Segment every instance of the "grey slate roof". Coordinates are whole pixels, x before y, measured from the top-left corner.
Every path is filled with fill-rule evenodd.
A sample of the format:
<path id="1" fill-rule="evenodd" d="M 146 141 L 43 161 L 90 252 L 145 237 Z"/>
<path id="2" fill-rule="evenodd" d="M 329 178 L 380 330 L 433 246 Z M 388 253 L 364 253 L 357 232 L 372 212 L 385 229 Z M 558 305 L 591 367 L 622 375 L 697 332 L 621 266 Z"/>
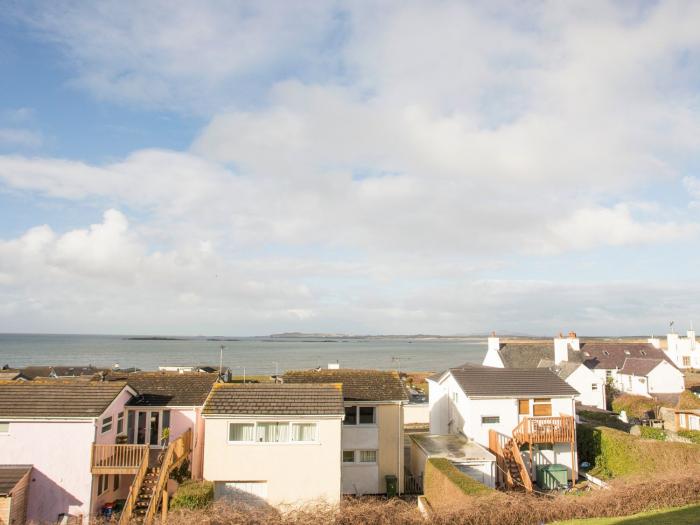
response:
<path id="1" fill-rule="evenodd" d="M 647 375 L 655 368 L 665 360 L 659 359 L 627 358 L 624 362 L 622 369 L 620 369 L 619 373 L 642 377 Z"/>
<path id="2" fill-rule="evenodd" d="M 53 376 L 54 374 L 59 377 L 90 377 L 102 372 L 108 373 L 111 369 L 107 368 L 99 368 L 91 366 L 29 366 L 21 369 L 22 375 L 29 379 L 42 378 L 48 378 Z"/>
<path id="3" fill-rule="evenodd" d="M 219 374 L 213 374 L 201 372 L 136 372 L 127 375 L 127 382 L 140 395 L 127 403 L 131 406 L 168 406 L 172 407 L 183 406 L 202 406 L 206 400 L 214 384 L 217 380 Z"/>
<path id="4" fill-rule="evenodd" d="M 564 380 L 565 380 L 579 368 L 583 364 L 580 362 L 562 362 L 557 365 L 553 360 L 542 359 L 538 364 L 538 368 L 547 368 L 553 372 L 559 377 Z"/>
<path id="5" fill-rule="evenodd" d="M 259 415 L 302 416 L 306 415 L 315 416 L 340 416 L 344 414 L 342 388 L 341 384 L 293 384 L 260 383 L 256 384 L 216 384 L 205 404 L 203 411 L 203 415 Z"/>
<path id="6" fill-rule="evenodd" d="M 344 399 L 348 401 L 408 401 L 408 394 L 397 372 L 389 371 L 354 369 L 324 369 L 320 370 L 288 371 L 283 376 L 284 383 L 342 383 Z"/>
<path id="7" fill-rule="evenodd" d="M 500 356 L 505 368 L 537 368 L 541 360 L 554 360 L 554 345 L 552 341 L 547 343 L 502 343 L 498 352 Z M 581 352 L 568 348 L 568 361 L 582 363 Z"/>
<path id="8" fill-rule="evenodd" d="M 467 368 L 453 368 L 449 370 L 452 375 L 466 395 L 473 397 L 511 397 L 520 398 L 539 397 L 576 396 L 580 393 L 547 368 L 521 369 L 511 368 L 469 367 Z"/>
<path id="9" fill-rule="evenodd" d="M 104 382 L 72 380 L 48 379 L 29 381 L 10 381 L 0 382 L 0 419 L 5 418 L 88 418 L 97 417 L 103 413 L 111 403 L 126 386 L 126 382 Z"/>
<path id="10" fill-rule="evenodd" d="M 0 465 L 0 496 L 8 496 L 19 481 L 32 469 L 32 465 Z"/>
<path id="11" fill-rule="evenodd" d="M 658 360 L 665 360 L 675 367 L 675 364 L 668 358 L 663 350 L 655 348 L 653 345 L 645 343 L 594 342 L 587 342 L 581 345 L 581 350 L 584 363 L 588 368 L 597 369 L 621 369 L 624 365 L 626 359 L 630 358 L 634 358 Z"/>

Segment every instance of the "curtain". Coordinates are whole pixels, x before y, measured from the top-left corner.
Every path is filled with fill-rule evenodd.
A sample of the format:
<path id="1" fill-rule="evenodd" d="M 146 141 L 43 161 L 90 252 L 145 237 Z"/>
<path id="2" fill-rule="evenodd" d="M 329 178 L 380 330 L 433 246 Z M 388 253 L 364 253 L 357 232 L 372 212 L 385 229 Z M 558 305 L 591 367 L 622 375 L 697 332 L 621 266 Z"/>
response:
<path id="1" fill-rule="evenodd" d="M 374 450 L 362 450 L 364 451 L 360 451 L 360 462 L 365 463 L 372 463 L 376 462 L 376 451 Z"/>
<path id="2" fill-rule="evenodd" d="M 294 423 L 292 426 L 292 441 L 316 441 L 316 423 Z"/>
<path id="3" fill-rule="evenodd" d="M 257 433 L 256 440 L 259 442 L 285 442 L 289 441 L 289 423 L 285 422 L 266 422 L 257 424 Z"/>
<path id="4" fill-rule="evenodd" d="M 249 441 L 249 442 L 254 440 L 254 423 L 231 423 L 229 429 L 229 441 Z"/>

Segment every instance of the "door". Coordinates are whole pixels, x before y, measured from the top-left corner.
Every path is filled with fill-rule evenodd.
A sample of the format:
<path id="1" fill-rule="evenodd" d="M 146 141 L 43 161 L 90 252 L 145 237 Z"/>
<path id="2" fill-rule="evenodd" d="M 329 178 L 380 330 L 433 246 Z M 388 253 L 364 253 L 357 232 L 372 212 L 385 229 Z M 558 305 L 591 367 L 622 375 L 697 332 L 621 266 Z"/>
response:
<path id="1" fill-rule="evenodd" d="M 161 448 L 161 439 L 164 429 L 170 427 L 170 411 L 152 410 L 139 410 L 135 411 L 130 411 L 127 417 L 127 421 L 129 442 L 133 444 L 147 444 L 154 448 Z M 165 440 L 165 446 L 169 440 Z"/>

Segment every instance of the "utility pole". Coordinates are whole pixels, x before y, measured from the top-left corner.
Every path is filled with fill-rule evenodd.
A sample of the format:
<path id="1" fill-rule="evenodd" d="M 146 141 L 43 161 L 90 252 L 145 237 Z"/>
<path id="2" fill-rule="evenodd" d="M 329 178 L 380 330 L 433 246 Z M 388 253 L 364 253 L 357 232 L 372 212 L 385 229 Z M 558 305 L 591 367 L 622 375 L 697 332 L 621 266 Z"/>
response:
<path id="1" fill-rule="evenodd" d="M 223 361 L 223 352 L 225 347 L 226 346 L 222 345 L 220 347 L 220 354 L 219 373 L 219 379 L 220 381 L 222 377 Z"/>

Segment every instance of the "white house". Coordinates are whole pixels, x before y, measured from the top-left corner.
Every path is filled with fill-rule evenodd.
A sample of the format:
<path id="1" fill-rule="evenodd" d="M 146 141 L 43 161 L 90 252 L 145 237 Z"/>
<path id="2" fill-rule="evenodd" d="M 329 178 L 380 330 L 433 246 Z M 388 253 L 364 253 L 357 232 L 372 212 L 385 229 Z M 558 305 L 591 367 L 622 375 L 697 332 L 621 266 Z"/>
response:
<path id="1" fill-rule="evenodd" d="M 119 425 L 123 425 L 124 405 L 136 393 L 124 382 L 103 382 L 53 379 L 51 380 L 0 382 L 0 465 L 32 465 L 26 511 L 27 521 L 56 523 L 65 517 L 86 520 L 93 514 L 98 512 L 102 504 L 120 498 L 119 476 L 93 474 L 91 461 L 93 445 L 114 443 Z"/>
<path id="2" fill-rule="evenodd" d="M 484 366 L 503 368 L 548 368 L 580 393 L 575 399 L 583 405 L 606 409 L 605 378 L 597 375 L 584 365 L 579 340 L 572 331 L 567 338 L 559 337 L 554 339 L 552 343 L 530 342 L 515 342 L 501 343 L 499 338 L 494 335 L 488 338 L 488 350 L 483 362 Z"/>
<path id="3" fill-rule="evenodd" d="M 205 434 L 204 461 L 204 478 L 215 483 L 215 497 L 229 498 L 255 505 L 271 505 L 277 507 L 292 507 L 315 502 L 338 503 L 341 496 L 341 424 L 344 414 L 342 387 L 338 384 L 216 384 L 204 406 Z"/>
<path id="4" fill-rule="evenodd" d="M 537 465 L 557 463 L 567 466 L 569 479 L 576 476 L 575 399 L 580 393 L 547 368 L 526 369 L 485 367 L 464 365 L 458 368 L 452 368 L 429 378 L 430 434 L 462 435 L 502 457 L 504 451 L 520 450 L 529 475 L 533 477 Z M 499 462 L 508 459 L 500 457 Z"/>
<path id="5" fill-rule="evenodd" d="M 687 338 L 674 333 L 667 334 L 667 347 L 664 352 L 678 368 L 685 369 L 700 368 L 700 349 L 697 344 L 695 331 L 691 328 L 687 333 Z M 649 340 L 659 348 L 658 339 L 652 339 Z"/>
<path id="6" fill-rule="evenodd" d="M 317 370 L 287 371 L 283 377 L 284 383 L 342 383 L 345 413 L 342 429 L 342 490 L 344 494 L 362 495 L 367 494 L 381 494 L 387 492 L 386 476 L 396 476 L 398 484 L 397 491 L 403 493 L 404 475 L 404 436 L 403 405 L 408 402 L 408 394 L 397 372 L 391 371 L 334 368 Z"/>
<path id="7" fill-rule="evenodd" d="M 677 393 L 683 392 L 685 388 L 683 377 L 674 366 L 664 359 L 651 359 L 627 358 L 618 372 L 618 381 L 621 391 L 632 394 L 652 397 L 656 394 Z M 664 392 L 657 391 L 660 387 Z"/>

